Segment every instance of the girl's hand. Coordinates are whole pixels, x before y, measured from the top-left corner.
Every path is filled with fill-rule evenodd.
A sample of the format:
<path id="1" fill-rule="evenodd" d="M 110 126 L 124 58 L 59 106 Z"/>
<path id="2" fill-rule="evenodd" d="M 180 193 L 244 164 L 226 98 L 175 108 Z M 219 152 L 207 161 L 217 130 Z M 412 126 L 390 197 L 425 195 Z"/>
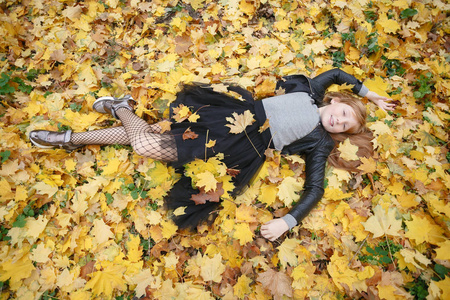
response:
<path id="1" fill-rule="evenodd" d="M 394 103 L 390 103 L 387 101 L 392 101 L 392 99 L 382 96 L 381 96 L 376 93 L 372 91 L 369 91 L 366 95 L 367 98 L 373 102 L 378 106 L 384 111 L 389 110 L 389 111 L 393 111 L 395 107 L 395 105 Z"/>
<path id="2" fill-rule="evenodd" d="M 261 230 L 260 231 L 262 235 L 262 236 L 271 241 L 275 240 L 285 232 L 289 230 L 289 226 L 287 224 L 283 219 L 279 218 L 270 221 L 261 226 Z"/>

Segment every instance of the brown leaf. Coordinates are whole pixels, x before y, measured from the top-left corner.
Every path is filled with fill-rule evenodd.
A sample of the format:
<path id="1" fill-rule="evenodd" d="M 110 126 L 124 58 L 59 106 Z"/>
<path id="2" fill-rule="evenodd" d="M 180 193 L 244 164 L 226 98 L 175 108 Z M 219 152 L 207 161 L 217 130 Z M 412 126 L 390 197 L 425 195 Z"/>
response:
<path id="1" fill-rule="evenodd" d="M 230 169 L 230 168 L 226 170 L 227 174 L 233 177 L 233 178 L 237 176 L 240 172 L 240 170 L 236 169 Z"/>
<path id="2" fill-rule="evenodd" d="M 194 201 L 196 205 L 201 204 L 205 204 L 207 200 L 208 201 L 213 202 L 219 202 L 220 200 L 220 196 L 224 194 L 224 190 L 222 187 L 223 183 L 217 183 L 217 187 L 216 190 L 210 191 L 206 193 L 205 192 L 203 188 L 200 188 L 200 193 L 193 195 L 192 195 L 190 199 Z"/>
<path id="3" fill-rule="evenodd" d="M 86 263 L 83 267 L 80 268 L 80 277 L 84 279 L 87 279 L 87 275 L 88 275 L 94 272 L 95 270 L 94 266 L 95 266 L 96 261 L 94 260 L 95 261 L 90 261 Z"/>
<path id="4" fill-rule="evenodd" d="M 182 136 L 183 138 L 183 140 L 192 139 L 196 139 L 198 136 L 199 135 L 194 132 L 190 130 L 190 127 L 186 129 Z"/>
<path id="5" fill-rule="evenodd" d="M 269 290 L 274 297 L 275 300 L 284 298 L 283 297 L 285 294 L 288 298 L 293 296 L 291 284 L 291 279 L 288 275 L 283 272 L 277 272 L 272 269 L 267 270 L 269 271 L 263 272 L 258 274 L 257 281 L 261 282 L 265 289 Z"/>
<path id="6" fill-rule="evenodd" d="M 182 56 L 186 56 L 184 55 L 189 54 L 192 52 L 189 49 L 193 44 L 190 38 L 190 36 L 185 34 L 185 35 L 175 37 L 175 41 L 176 45 L 175 50 L 176 53 Z"/>

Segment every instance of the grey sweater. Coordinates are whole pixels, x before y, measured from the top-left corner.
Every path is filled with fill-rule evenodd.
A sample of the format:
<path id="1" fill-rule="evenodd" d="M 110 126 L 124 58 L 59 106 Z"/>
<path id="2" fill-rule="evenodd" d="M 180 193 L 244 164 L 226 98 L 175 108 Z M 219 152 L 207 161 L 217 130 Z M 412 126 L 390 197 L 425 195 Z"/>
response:
<path id="1" fill-rule="evenodd" d="M 318 107 L 314 103 L 313 99 L 306 93 L 298 92 L 267 98 L 262 100 L 263 106 L 270 125 L 269 129 L 271 133 L 275 149 L 281 151 L 285 145 L 286 146 L 302 138 L 311 132 L 320 123 L 320 116 Z"/>

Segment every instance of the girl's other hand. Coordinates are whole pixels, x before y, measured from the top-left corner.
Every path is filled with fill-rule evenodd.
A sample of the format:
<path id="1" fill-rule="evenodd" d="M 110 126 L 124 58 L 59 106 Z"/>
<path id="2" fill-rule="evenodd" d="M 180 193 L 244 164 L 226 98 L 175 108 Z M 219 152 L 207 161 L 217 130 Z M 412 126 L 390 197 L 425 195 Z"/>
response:
<path id="1" fill-rule="evenodd" d="M 366 95 L 367 98 L 373 102 L 378 106 L 384 111 L 389 110 L 389 111 L 393 111 L 395 107 L 395 104 L 387 101 L 392 101 L 393 100 L 387 97 L 381 96 L 376 93 L 372 91 L 369 91 Z"/>
<path id="2" fill-rule="evenodd" d="M 261 226 L 261 230 L 260 231 L 262 235 L 262 236 L 271 241 L 275 240 L 285 232 L 290 229 L 288 225 L 283 219 L 279 218 L 270 221 Z"/>

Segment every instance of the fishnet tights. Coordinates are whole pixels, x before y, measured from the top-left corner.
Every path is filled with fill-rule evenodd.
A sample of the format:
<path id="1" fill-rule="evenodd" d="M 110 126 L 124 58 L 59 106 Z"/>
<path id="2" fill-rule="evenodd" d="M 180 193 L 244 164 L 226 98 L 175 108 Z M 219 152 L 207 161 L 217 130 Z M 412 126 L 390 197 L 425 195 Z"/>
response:
<path id="1" fill-rule="evenodd" d="M 154 159 L 165 161 L 177 161 L 177 149 L 175 139 L 169 134 L 161 134 L 161 127 L 157 124 L 150 125 L 144 120 L 140 118 L 131 111 L 125 108 L 119 108 L 115 112 L 121 121 L 123 126 L 114 127 L 110 128 L 85 132 L 79 133 L 72 133 L 71 140 L 72 144 L 116 144 L 131 145 L 136 153 L 139 155 L 150 157 Z"/>

